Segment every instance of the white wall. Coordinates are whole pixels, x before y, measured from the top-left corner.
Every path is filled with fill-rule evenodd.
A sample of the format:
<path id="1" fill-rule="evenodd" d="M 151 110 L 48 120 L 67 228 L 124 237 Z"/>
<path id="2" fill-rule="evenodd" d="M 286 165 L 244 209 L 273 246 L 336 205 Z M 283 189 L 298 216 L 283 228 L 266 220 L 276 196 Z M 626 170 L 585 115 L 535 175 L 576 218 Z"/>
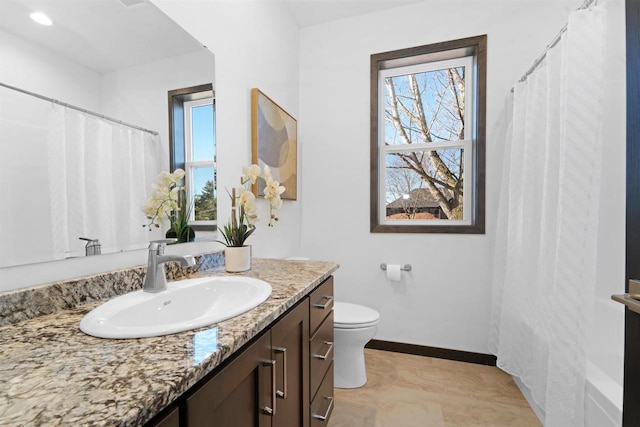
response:
<path id="1" fill-rule="evenodd" d="M 102 86 L 104 101 L 102 107 L 105 115 L 115 117 L 123 117 L 130 123 L 158 132 L 161 140 L 164 162 L 163 170 L 169 170 L 169 147 L 168 100 L 167 95 L 168 91 L 214 82 L 215 78 L 214 55 L 208 50 L 204 48 L 200 51 L 149 63 L 105 73 L 102 79 Z"/>
<path id="2" fill-rule="evenodd" d="M 313 258 L 337 260 L 341 266 L 336 275 L 336 297 L 341 300 L 369 305 L 382 313 L 376 339 L 486 353 L 489 317 L 494 226 L 491 220 L 496 215 L 497 179 L 500 175 L 501 151 L 495 140 L 495 128 L 508 91 L 566 23 L 568 14 L 579 2 L 538 1 L 532 2 L 494 1 L 472 2 L 448 2 L 431 1 L 306 28 L 300 31 L 300 134 L 303 147 L 302 162 L 304 205 L 302 253 Z M 487 235 L 406 234 L 370 234 L 369 229 L 369 70 L 370 54 L 483 34 L 488 34 L 487 134 Z M 413 270 L 400 283 L 391 284 L 378 265 L 383 262 L 413 265 Z"/>
<path id="3" fill-rule="evenodd" d="M 99 108 L 102 102 L 101 93 L 100 74 L 70 61 L 48 50 L 5 31 L 0 30 L 0 49 L 2 53 L 0 64 L 0 81 L 6 84 L 30 91 L 93 111 Z"/>
<path id="4" fill-rule="evenodd" d="M 285 6 L 277 2 L 251 1 L 200 1 L 178 2 L 167 0 L 153 0 L 165 13 L 211 50 L 216 56 L 216 87 L 218 171 L 219 219 L 221 223 L 227 222 L 230 209 L 230 201 L 223 197 L 225 190 L 239 185 L 242 167 L 251 163 L 251 88 L 257 87 L 298 120 L 301 129 L 298 104 L 298 29 Z M 258 228 L 248 241 L 253 247 L 254 257 L 283 257 L 298 253 L 301 218 L 301 204 L 305 195 L 303 190 L 297 201 L 285 201 L 280 213 L 280 220 L 274 228 L 268 228 L 265 221 L 258 223 Z M 298 152 L 304 152 L 303 142 L 299 141 Z"/>

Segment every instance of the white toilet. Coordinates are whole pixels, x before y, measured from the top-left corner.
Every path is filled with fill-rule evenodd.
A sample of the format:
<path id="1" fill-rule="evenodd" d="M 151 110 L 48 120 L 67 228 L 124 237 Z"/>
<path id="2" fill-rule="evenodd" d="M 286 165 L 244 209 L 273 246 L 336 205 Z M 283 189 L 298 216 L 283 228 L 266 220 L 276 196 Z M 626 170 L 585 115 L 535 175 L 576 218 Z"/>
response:
<path id="1" fill-rule="evenodd" d="M 376 310 L 362 305 L 335 301 L 333 306 L 334 316 L 334 388 L 355 388 L 362 387 L 367 382 L 364 355 L 364 347 L 375 335 L 380 316 Z M 310 260 L 306 257 L 289 257 L 288 260 Z"/>
<path id="2" fill-rule="evenodd" d="M 367 382 L 364 355 L 364 346 L 372 339 L 375 334 L 380 315 L 376 310 L 360 305 L 341 302 L 334 302 L 334 386 L 338 388 L 355 388 L 363 386 Z"/>

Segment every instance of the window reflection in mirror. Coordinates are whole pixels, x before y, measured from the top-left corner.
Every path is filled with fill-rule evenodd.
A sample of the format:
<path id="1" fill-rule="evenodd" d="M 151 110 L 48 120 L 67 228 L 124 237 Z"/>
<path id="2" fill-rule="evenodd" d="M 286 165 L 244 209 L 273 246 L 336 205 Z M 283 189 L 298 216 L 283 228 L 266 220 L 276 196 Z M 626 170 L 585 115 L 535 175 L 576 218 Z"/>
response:
<path id="1" fill-rule="evenodd" d="M 214 93 L 210 84 L 206 84 L 198 86 L 169 91 L 169 106 L 171 170 L 179 168 L 185 170 L 186 189 L 190 202 L 193 207 L 189 224 L 196 230 L 215 230 L 217 218 L 215 133 L 215 102 Z"/>

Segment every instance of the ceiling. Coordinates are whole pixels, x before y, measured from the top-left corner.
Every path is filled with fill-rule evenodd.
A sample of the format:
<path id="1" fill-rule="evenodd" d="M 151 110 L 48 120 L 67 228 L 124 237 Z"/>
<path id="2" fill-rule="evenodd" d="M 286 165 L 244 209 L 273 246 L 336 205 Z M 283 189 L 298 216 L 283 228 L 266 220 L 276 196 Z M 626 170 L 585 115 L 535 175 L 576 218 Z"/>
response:
<path id="1" fill-rule="evenodd" d="M 335 0 L 284 0 L 294 19 L 300 28 L 316 25 L 334 20 L 341 19 L 406 5 L 421 2 L 426 0 L 343 0 L 339 1 Z"/>
<path id="2" fill-rule="evenodd" d="M 55 52 L 100 73 L 156 61 L 160 59 L 202 50 L 202 45 L 147 0 L 0 0 L 0 28 Z M 425 0 L 261 0 L 263 1 L 283 2 L 300 28 L 336 20 L 420 2 Z M 34 11 L 43 11 L 53 20 L 54 25 L 47 27 L 36 24 L 28 17 Z"/>
<path id="3" fill-rule="evenodd" d="M 142 0 L 0 0 L 0 28 L 6 31 L 54 52 L 100 73 L 133 66 L 201 50 L 203 46 L 157 8 Z M 29 14 L 36 11 L 44 12 L 50 17 L 54 24 L 50 26 L 43 26 L 35 23 L 29 18 Z"/>

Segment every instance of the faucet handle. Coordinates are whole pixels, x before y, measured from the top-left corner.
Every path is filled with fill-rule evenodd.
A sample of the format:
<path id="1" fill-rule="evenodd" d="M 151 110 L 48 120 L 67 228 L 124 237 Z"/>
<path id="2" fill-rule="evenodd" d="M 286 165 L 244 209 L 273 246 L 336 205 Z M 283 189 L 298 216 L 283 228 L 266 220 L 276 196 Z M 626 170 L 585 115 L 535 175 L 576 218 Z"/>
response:
<path id="1" fill-rule="evenodd" d="M 157 250 L 163 251 L 166 244 L 169 243 L 173 243 L 177 242 L 177 238 L 169 238 L 167 239 L 163 239 L 150 241 L 149 250 L 152 251 L 159 251 Z"/>

